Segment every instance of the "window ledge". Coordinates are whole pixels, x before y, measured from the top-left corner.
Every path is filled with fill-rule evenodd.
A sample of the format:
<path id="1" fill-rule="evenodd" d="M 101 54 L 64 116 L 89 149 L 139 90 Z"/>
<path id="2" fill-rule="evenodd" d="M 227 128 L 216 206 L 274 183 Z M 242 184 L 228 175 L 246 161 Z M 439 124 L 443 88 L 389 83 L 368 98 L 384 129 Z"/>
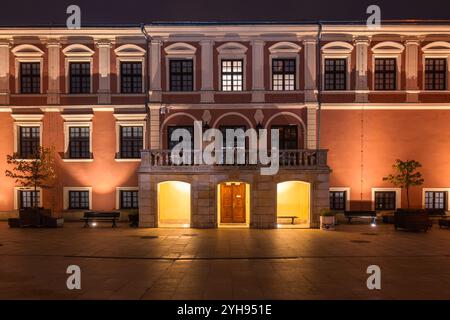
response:
<path id="1" fill-rule="evenodd" d="M 141 162 L 141 159 L 139 158 L 129 158 L 131 159 L 125 158 L 115 158 L 115 161 L 118 162 Z"/>
<path id="2" fill-rule="evenodd" d="M 92 162 L 95 160 L 93 159 L 62 159 L 63 162 Z"/>

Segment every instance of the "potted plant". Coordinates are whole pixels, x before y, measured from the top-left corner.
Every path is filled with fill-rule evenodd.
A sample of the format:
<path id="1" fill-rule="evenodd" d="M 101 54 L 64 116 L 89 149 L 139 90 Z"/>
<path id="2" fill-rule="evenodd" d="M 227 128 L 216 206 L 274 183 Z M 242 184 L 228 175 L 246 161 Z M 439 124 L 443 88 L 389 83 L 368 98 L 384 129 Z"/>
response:
<path id="1" fill-rule="evenodd" d="M 320 229 L 323 230 L 335 230 L 335 212 L 334 212 L 331 210 L 327 209 L 323 209 L 320 214 Z"/>
<path id="2" fill-rule="evenodd" d="M 137 209 L 133 209 L 135 210 L 131 210 L 128 215 L 130 226 L 131 227 L 136 227 L 136 229 L 139 225 L 139 214 Z"/>

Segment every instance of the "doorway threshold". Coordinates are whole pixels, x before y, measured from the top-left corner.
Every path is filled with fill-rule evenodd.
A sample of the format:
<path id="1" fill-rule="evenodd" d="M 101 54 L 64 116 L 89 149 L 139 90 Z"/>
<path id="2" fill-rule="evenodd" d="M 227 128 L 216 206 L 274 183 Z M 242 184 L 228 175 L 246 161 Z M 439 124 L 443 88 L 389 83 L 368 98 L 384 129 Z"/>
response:
<path id="1" fill-rule="evenodd" d="M 249 228 L 249 225 L 245 223 L 220 223 L 219 226 L 219 228 Z"/>

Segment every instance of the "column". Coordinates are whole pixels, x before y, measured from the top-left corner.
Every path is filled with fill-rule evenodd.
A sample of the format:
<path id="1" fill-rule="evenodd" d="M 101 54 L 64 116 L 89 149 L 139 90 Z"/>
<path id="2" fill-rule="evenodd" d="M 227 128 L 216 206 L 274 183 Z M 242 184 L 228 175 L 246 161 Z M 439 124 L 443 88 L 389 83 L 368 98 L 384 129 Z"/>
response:
<path id="1" fill-rule="evenodd" d="M 161 148 L 160 143 L 160 106 L 159 104 L 157 105 L 150 105 L 149 133 L 150 137 L 149 142 L 149 148 L 152 150 L 157 150 Z"/>
<path id="2" fill-rule="evenodd" d="M 420 41 L 415 39 L 410 39 L 405 41 L 406 53 L 406 64 L 405 66 L 406 80 L 407 102 L 419 102 L 419 97 L 418 69 L 419 49 Z"/>
<path id="3" fill-rule="evenodd" d="M 9 68 L 10 64 L 9 57 L 10 59 L 10 50 L 11 44 L 9 40 L 5 39 L 0 39 L 0 104 L 9 104 L 10 86 L 9 78 L 10 74 Z"/>
<path id="4" fill-rule="evenodd" d="M 110 56 L 111 42 L 108 40 L 101 40 L 97 42 L 97 46 L 99 49 L 99 68 L 98 72 L 99 76 L 98 102 L 100 104 L 111 104 L 111 90 L 110 71 L 111 73 L 110 66 Z"/>
<path id="5" fill-rule="evenodd" d="M 306 131 L 307 138 L 306 136 L 307 143 L 306 148 L 309 149 L 316 149 L 317 147 L 317 106 L 315 105 L 307 105 L 307 133 Z"/>
<path id="6" fill-rule="evenodd" d="M 314 38 L 308 38 L 303 40 L 304 50 L 305 65 L 304 72 L 304 76 L 305 86 L 304 90 L 305 94 L 305 103 L 312 102 L 317 102 L 317 51 L 317 40 Z"/>
<path id="7" fill-rule="evenodd" d="M 207 103 L 214 102 L 213 73 L 214 75 L 213 68 L 213 47 L 214 41 L 210 40 L 200 40 L 201 50 L 201 103 Z"/>
<path id="8" fill-rule="evenodd" d="M 355 48 L 356 52 L 356 75 L 355 73 L 356 81 L 355 89 L 356 91 L 356 97 L 355 102 L 368 102 L 368 94 L 369 90 L 368 85 L 368 80 L 367 76 L 368 72 L 368 49 L 370 41 L 367 37 L 364 37 L 354 39 Z"/>
<path id="9" fill-rule="evenodd" d="M 252 102 L 264 102 L 265 95 L 264 94 L 265 89 L 264 86 L 264 47 L 265 43 L 261 40 L 253 40 L 251 44 L 252 44 Z"/>
<path id="10" fill-rule="evenodd" d="M 48 53 L 48 79 L 47 104 L 60 104 L 60 51 L 61 45 L 57 39 L 53 39 L 48 41 L 47 45 Z"/>
<path id="11" fill-rule="evenodd" d="M 161 40 L 151 40 L 150 47 L 149 63 L 150 67 L 150 91 L 149 93 L 150 101 L 155 102 L 161 101 L 161 90 L 162 92 L 161 83 Z"/>

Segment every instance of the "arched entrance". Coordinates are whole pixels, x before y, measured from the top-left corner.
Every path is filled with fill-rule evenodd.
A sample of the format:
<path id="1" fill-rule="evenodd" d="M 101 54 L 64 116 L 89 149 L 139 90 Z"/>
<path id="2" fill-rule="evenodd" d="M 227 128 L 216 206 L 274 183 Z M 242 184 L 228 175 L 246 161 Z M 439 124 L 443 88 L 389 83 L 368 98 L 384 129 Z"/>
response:
<path id="1" fill-rule="evenodd" d="M 277 215 L 278 227 L 299 227 L 310 228 L 310 202 L 311 204 L 310 195 L 310 183 L 299 181 L 287 181 L 277 184 Z"/>
<path id="2" fill-rule="evenodd" d="M 158 202 L 158 226 L 163 227 L 189 227 L 191 220 L 191 186 L 189 183 L 177 181 L 166 181 L 158 184 L 157 196 Z"/>
<path id="3" fill-rule="evenodd" d="M 235 181 L 227 181 L 229 182 L 224 182 L 217 185 L 217 201 L 218 221 L 218 225 L 222 227 L 230 226 L 231 227 L 248 227 L 250 223 L 250 185 L 247 183 Z"/>

